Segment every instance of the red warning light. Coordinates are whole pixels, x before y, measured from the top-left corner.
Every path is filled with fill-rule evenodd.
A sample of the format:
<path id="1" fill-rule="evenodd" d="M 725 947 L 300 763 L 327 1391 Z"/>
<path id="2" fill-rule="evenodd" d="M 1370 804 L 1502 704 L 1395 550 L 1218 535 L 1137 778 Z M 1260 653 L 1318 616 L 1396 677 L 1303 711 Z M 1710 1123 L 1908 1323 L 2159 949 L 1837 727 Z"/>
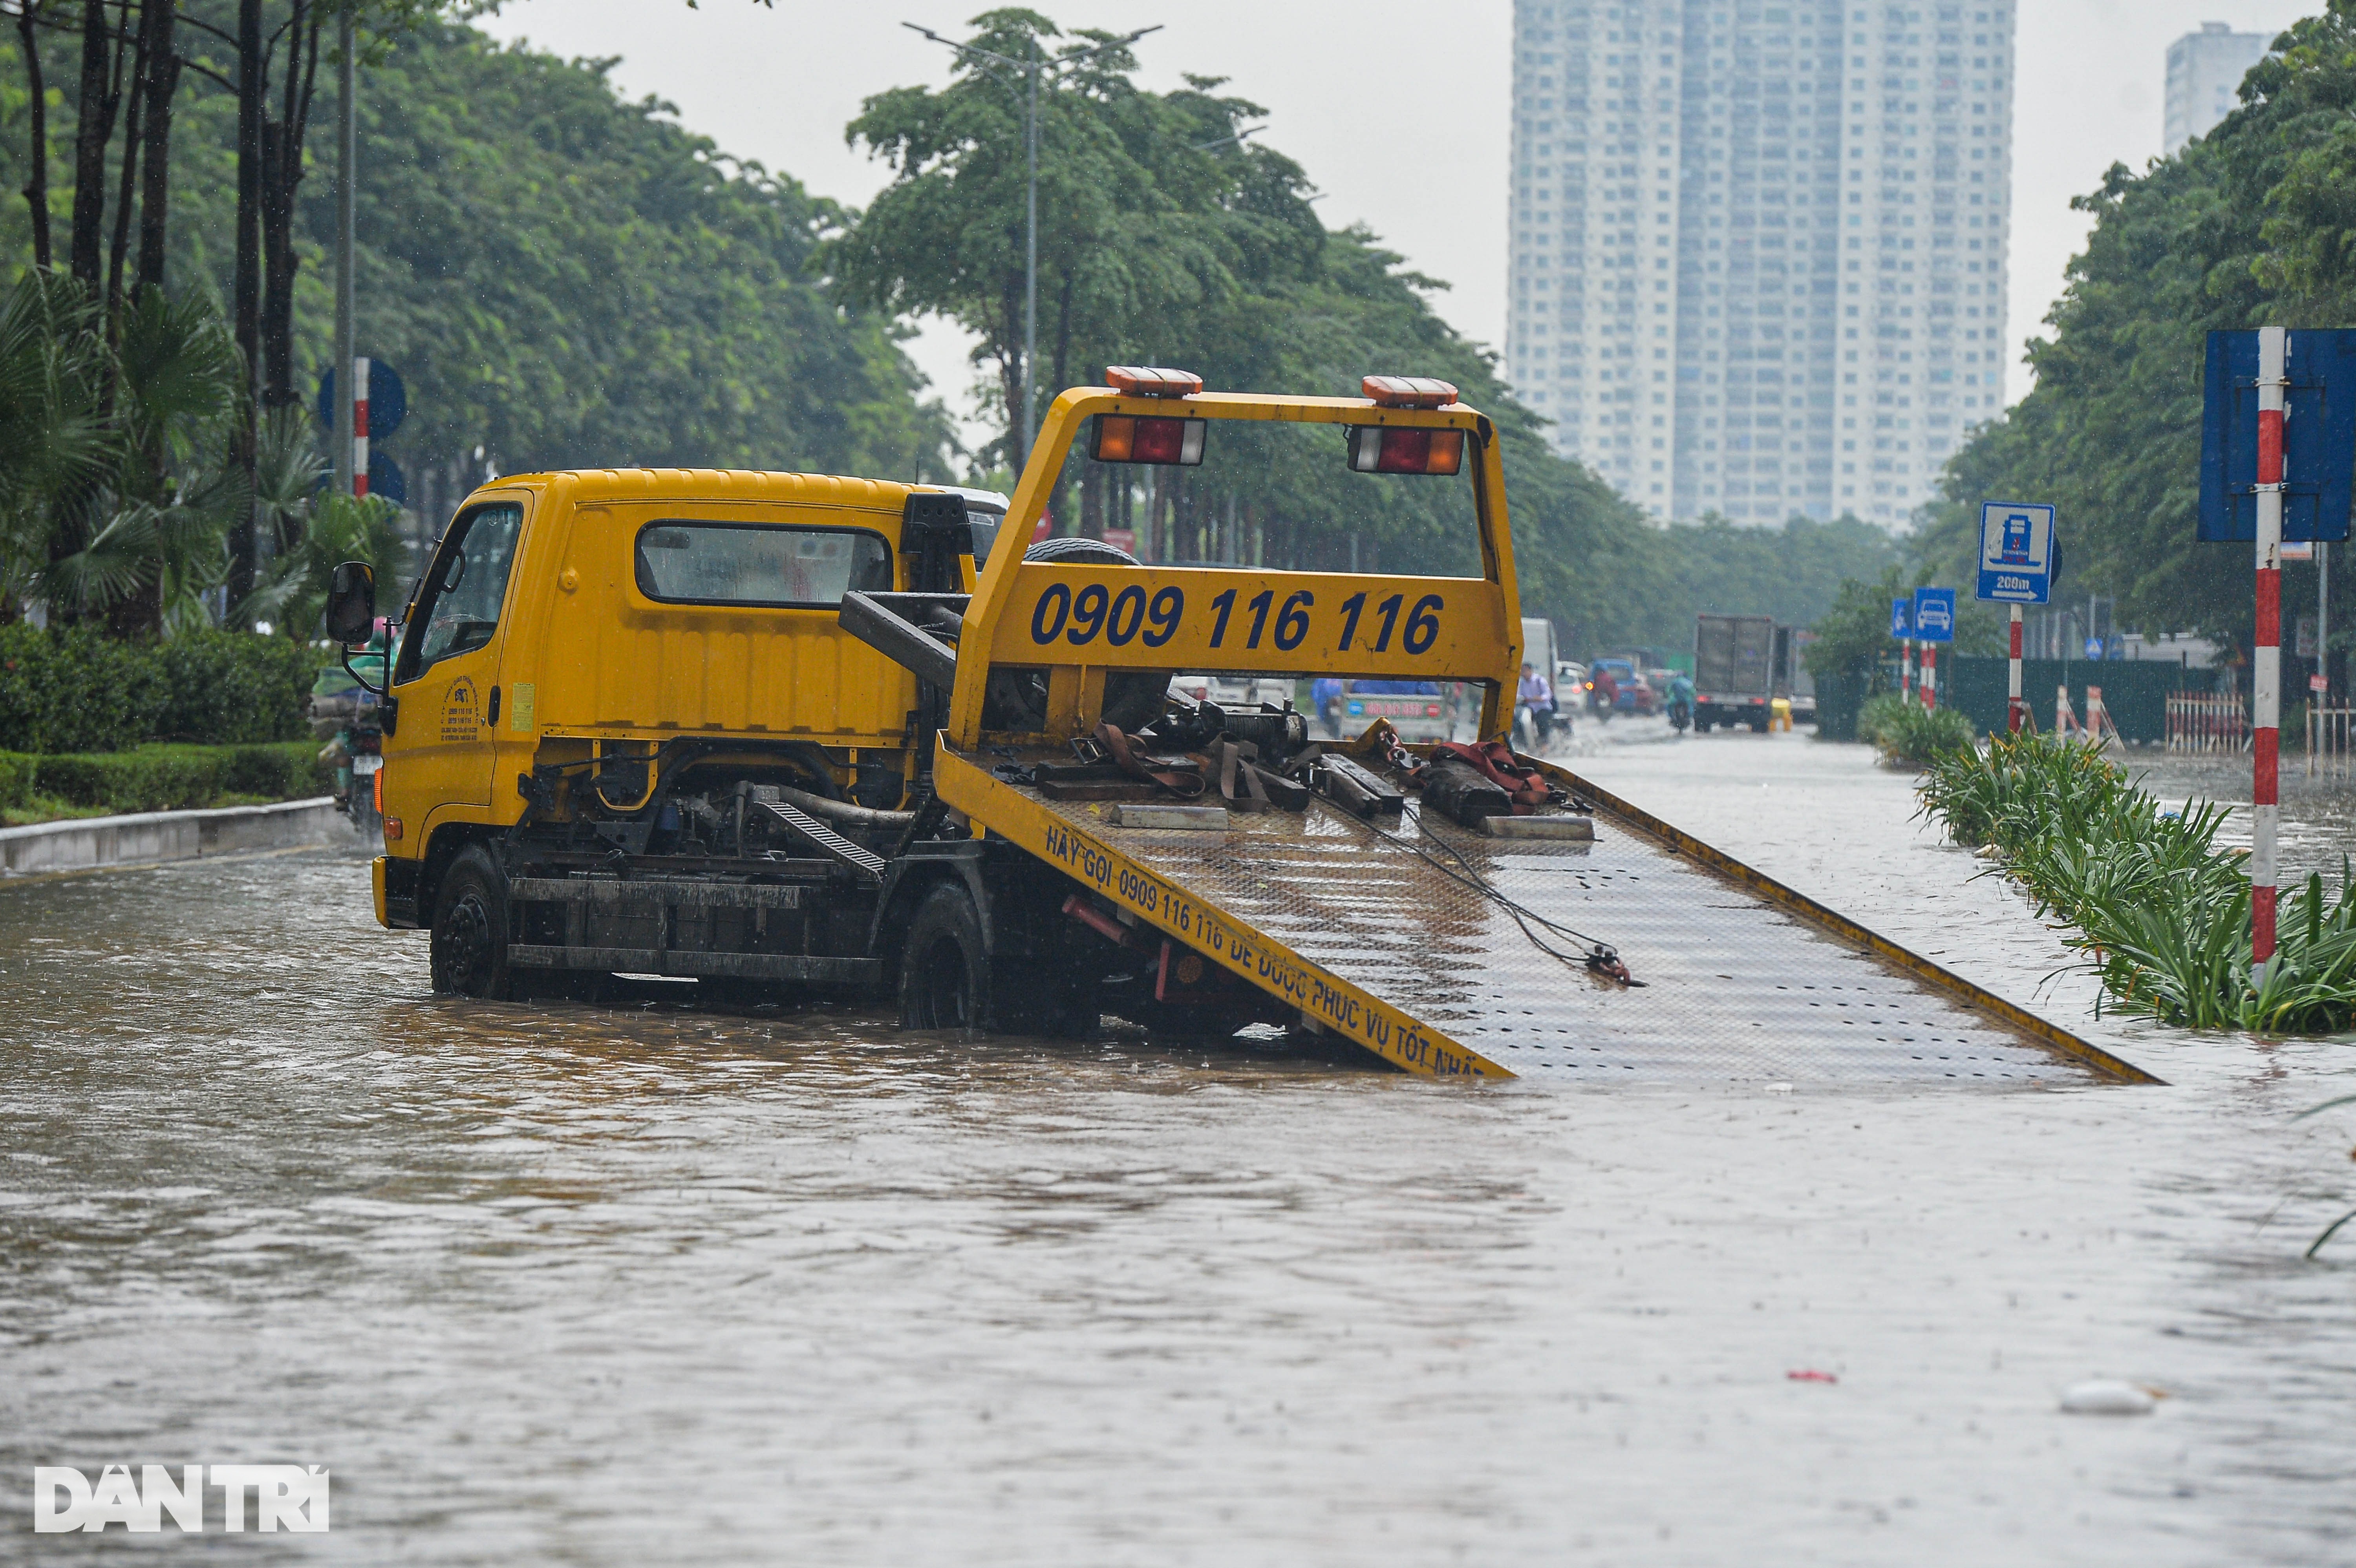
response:
<path id="1" fill-rule="evenodd" d="M 1099 462 L 1171 465 L 1198 465 L 1203 460 L 1206 421 L 1176 418 L 1103 414 L 1097 416 L 1090 454 Z"/>
<path id="2" fill-rule="evenodd" d="M 1349 466 L 1355 472 L 1368 473 L 1453 475 L 1461 471 L 1464 432 L 1460 430 L 1404 427 L 1349 426 Z"/>

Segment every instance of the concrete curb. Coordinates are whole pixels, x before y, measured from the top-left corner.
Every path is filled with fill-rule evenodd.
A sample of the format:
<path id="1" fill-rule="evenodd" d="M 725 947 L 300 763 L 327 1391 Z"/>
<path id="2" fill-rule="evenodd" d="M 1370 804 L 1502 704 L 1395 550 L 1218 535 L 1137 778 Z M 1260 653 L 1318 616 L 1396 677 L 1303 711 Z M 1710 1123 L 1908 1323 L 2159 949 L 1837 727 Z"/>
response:
<path id="1" fill-rule="evenodd" d="M 366 846 L 330 796 L 254 806 L 140 814 L 55 822 L 0 829 L 0 877 L 49 874 L 166 862 L 320 845 Z"/>

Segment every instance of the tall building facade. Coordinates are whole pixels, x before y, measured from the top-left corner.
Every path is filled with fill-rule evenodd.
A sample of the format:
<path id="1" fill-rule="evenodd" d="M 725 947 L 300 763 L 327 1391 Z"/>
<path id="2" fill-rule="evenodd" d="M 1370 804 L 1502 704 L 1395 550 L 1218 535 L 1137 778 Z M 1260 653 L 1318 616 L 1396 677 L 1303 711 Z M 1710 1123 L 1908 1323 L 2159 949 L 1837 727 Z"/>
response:
<path id="1" fill-rule="evenodd" d="M 1894 527 L 1924 499 L 1963 431 L 2002 406 L 2014 21 L 2012 0 L 1924 0 L 1866 5 L 1834 0 L 1515 0 L 1507 374 L 1526 403 L 1554 420 L 1555 442 L 1663 520 L 1718 513 L 1744 523 L 1851 513 Z"/>
<path id="2" fill-rule="evenodd" d="M 2212 128 L 2236 106 L 2238 87 L 2250 68 L 2265 56 L 2272 39 L 2268 34 L 2234 32 L 2226 22 L 2206 22 L 2201 31 L 2179 37 L 2168 50 L 2164 118 L 2165 152 L 2172 155 Z"/>

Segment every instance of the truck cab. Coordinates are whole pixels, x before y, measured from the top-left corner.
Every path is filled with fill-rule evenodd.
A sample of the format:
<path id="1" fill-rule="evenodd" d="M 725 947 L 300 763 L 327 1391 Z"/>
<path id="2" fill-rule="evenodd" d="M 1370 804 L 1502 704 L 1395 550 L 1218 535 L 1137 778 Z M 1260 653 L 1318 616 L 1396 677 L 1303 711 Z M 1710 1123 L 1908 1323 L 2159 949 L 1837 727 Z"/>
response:
<path id="1" fill-rule="evenodd" d="M 693 862 L 697 849 L 741 857 L 763 833 L 738 800 L 747 789 L 781 792 L 851 834 L 896 830 L 916 769 L 914 676 L 842 628 L 838 613 L 846 592 L 971 588 L 977 544 L 986 556 L 1003 510 L 1003 498 L 883 481 L 747 472 L 596 470 L 508 476 L 480 488 L 459 507 L 412 594 L 389 680 L 379 800 L 386 853 L 374 866 L 376 914 L 387 927 L 433 927 L 436 987 L 487 995 L 512 984 L 511 969 L 573 946 L 552 968 L 661 957 L 660 974 L 698 944 L 672 904 L 658 918 L 644 900 L 556 899 L 519 921 L 543 941 L 498 944 L 485 933 L 519 926 L 514 898 L 603 863 L 618 874 L 656 859 Z M 748 946 L 737 926 L 755 927 L 741 977 L 858 985 L 875 978 L 872 955 L 838 940 L 843 923 L 800 915 L 827 902 L 835 868 L 798 852 L 743 869 L 734 891 L 704 891 L 690 920 L 721 948 Z"/>

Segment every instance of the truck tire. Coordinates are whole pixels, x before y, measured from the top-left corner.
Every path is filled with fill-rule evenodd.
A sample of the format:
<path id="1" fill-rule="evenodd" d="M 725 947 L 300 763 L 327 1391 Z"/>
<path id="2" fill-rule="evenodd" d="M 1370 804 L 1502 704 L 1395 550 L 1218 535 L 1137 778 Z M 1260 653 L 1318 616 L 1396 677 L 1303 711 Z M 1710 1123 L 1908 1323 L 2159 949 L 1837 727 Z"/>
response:
<path id="1" fill-rule="evenodd" d="M 509 990 L 509 918 L 505 879 L 486 848 L 473 845 L 460 853 L 444 877 L 431 925 L 430 967 L 433 989 L 437 993 L 490 999 L 505 998 Z"/>
<path id="2" fill-rule="evenodd" d="M 980 1029 L 990 1015 L 991 971 L 980 917 L 969 892 L 960 884 L 947 881 L 932 890 L 919 904 L 902 950 L 898 984 L 899 1024 L 904 1029 Z"/>
<path id="3" fill-rule="evenodd" d="M 1044 728 L 1047 712 L 1047 675 L 1044 669 L 993 670 L 987 685 L 985 726 L 994 729 L 1037 731 Z M 1117 670 L 1108 672 L 1100 716 L 1126 732 L 1142 728 L 1162 713 L 1172 671 Z M 1023 558 L 1027 561 L 1136 566 L 1141 563 L 1129 552 L 1095 539 L 1053 538 L 1031 545 Z"/>

